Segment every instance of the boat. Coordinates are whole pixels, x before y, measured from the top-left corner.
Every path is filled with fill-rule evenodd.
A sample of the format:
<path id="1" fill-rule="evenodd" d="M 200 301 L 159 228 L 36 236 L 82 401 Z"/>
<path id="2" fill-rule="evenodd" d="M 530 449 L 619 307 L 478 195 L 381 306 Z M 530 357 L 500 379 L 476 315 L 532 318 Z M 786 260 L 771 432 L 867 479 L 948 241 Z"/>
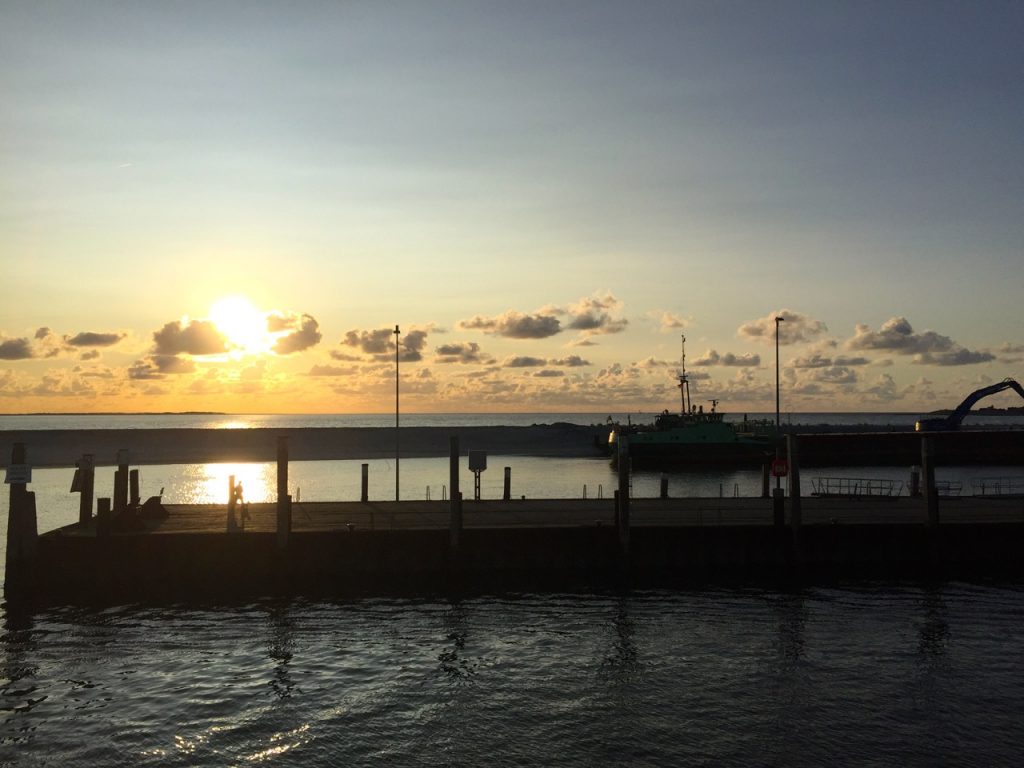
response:
<path id="1" fill-rule="evenodd" d="M 616 424 L 609 433 L 607 450 L 616 466 L 623 451 L 627 452 L 633 468 L 684 468 L 690 466 L 759 466 L 770 461 L 774 454 L 775 425 L 769 420 L 750 420 L 745 417 L 739 422 L 725 421 L 725 414 L 717 410 L 719 399 L 712 399 L 709 412 L 691 402 L 688 377 L 685 368 L 685 339 L 684 335 L 681 368 L 676 375 L 681 396 L 681 409 L 678 414 L 664 410 L 650 425 Z"/>

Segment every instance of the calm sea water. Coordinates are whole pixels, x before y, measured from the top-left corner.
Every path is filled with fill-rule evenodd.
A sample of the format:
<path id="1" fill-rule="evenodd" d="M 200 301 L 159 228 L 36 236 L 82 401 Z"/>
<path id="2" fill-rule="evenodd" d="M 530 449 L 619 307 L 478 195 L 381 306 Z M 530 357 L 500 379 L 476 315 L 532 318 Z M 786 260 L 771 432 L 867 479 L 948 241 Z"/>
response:
<path id="1" fill-rule="evenodd" d="M 117 765 L 148 766 L 240 765 L 317 766 L 557 765 L 1018 766 L 1024 742 L 1024 588 L 950 584 L 936 587 L 866 585 L 785 593 L 759 589 L 710 589 L 613 595 L 576 594 L 487 596 L 464 600 L 368 600 L 342 603 L 297 601 L 205 606 L 123 606 L 102 610 L 62 608 L 7 620 L 0 641 L 0 762 L 18 766 Z"/>
<path id="2" fill-rule="evenodd" d="M 0 613 L 0 765 L 36 766 L 349 765 L 427 766 L 442 765 L 849 765 L 854 766 L 1017 765 L 1024 746 L 1024 584 L 851 584 L 783 592 L 756 586 L 615 594 L 484 595 L 466 599 L 371 599 L 343 602 L 294 600 L 212 605 L 128 605 L 97 609 L 63 606 L 27 615 Z M 558 497 L 607 494 L 615 481 L 609 465 L 601 460 L 491 456 L 483 480 L 483 497 L 500 496 L 503 466 L 512 466 L 515 495 Z M 249 500 L 271 499 L 275 480 L 273 464 L 142 466 L 143 497 L 163 490 L 168 502 L 223 501 L 229 473 L 243 480 Z M 289 478 L 302 499 L 356 499 L 362 462 L 292 462 Z M 36 469 L 33 474 L 42 531 L 70 523 L 77 517 L 69 469 Z M 705 472 L 670 476 L 672 495 L 748 495 L 760 492 L 759 472 Z M 402 498 L 440 497 L 447 481 L 447 459 L 409 459 L 401 462 Z M 393 498 L 394 464 L 371 461 L 371 498 Z M 993 474 L 1024 474 L 1019 468 L 940 468 L 965 481 Z M 660 474 L 636 474 L 634 494 L 656 495 Z M 853 474 L 906 480 L 906 468 L 859 468 Z M 523 421 L 597 423 L 607 415 L 570 419 L 545 415 Z M 112 470 L 97 471 L 97 491 L 112 487 Z M 155 417 L 158 421 L 223 417 Z M 6 528 L 6 493 L 0 515 Z"/>

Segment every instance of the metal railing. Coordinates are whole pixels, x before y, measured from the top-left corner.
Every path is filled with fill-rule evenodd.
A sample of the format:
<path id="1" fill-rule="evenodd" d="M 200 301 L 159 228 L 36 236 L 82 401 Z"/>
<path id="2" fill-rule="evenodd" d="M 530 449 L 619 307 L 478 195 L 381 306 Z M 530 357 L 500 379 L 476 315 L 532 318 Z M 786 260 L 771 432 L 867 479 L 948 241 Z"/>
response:
<path id="1" fill-rule="evenodd" d="M 991 477 L 987 478 L 979 478 L 972 481 L 973 496 L 1015 496 L 1024 495 L 1024 478 Z"/>
<path id="2" fill-rule="evenodd" d="M 858 498 L 865 497 L 895 497 L 901 494 L 903 485 L 901 481 L 887 479 L 823 477 L 812 478 L 813 496 Z"/>

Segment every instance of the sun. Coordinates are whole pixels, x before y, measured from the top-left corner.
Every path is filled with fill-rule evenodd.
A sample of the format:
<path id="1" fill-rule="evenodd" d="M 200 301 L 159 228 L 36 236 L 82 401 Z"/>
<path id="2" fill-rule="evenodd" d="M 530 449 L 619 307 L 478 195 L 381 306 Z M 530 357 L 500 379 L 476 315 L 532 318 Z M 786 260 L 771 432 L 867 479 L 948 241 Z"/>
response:
<path id="1" fill-rule="evenodd" d="M 229 296 L 218 300 L 211 306 L 209 318 L 223 335 L 234 352 L 246 354 L 256 354 L 270 352 L 274 339 L 268 329 L 266 314 L 257 309 L 248 299 L 242 296 Z"/>

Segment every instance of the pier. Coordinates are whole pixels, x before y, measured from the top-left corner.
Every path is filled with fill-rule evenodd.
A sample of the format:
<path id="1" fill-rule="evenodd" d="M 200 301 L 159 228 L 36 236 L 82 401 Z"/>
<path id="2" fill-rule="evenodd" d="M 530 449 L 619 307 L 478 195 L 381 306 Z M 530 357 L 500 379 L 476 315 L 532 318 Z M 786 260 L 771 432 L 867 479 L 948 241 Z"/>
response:
<path id="1" fill-rule="evenodd" d="M 853 492 L 845 485 L 804 497 L 800 491 L 801 458 L 810 452 L 802 437 L 789 436 L 790 496 L 706 498 L 632 498 L 626 468 L 613 498 L 467 500 L 459 492 L 459 459 L 465 457 L 457 436 L 450 436 L 451 497 L 440 501 L 369 501 L 364 490 L 360 501 L 296 501 L 288 493 L 289 438 L 280 435 L 274 447 L 278 465 L 277 501 L 246 504 L 232 478 L 223 504 L 163 504 L 155 497 L 143 502 L 125 452 L 118 451 L 113 497 L 97 499 L 93 513 L 92 456 L 83 456 L 76 481 L 80 512 L 78 522 L 40 535 L 36 531 L 34 495 L 27 490 L 26 447 L 16 443 L 8 470 L 11 503 L 7 545 L 6 594 L 8 601 L 119 600 L 284 594 L 347 594 L 471 590 L 587 589 L 735 580 L 850 578 L 950 578 L 970 576 L 1020 576 L 1024 538 L 1024 495 L 1011 493 L 948 494 L 935 481 L 934 437 L 917 438 L 922 473 L 920 495 Z"/>

